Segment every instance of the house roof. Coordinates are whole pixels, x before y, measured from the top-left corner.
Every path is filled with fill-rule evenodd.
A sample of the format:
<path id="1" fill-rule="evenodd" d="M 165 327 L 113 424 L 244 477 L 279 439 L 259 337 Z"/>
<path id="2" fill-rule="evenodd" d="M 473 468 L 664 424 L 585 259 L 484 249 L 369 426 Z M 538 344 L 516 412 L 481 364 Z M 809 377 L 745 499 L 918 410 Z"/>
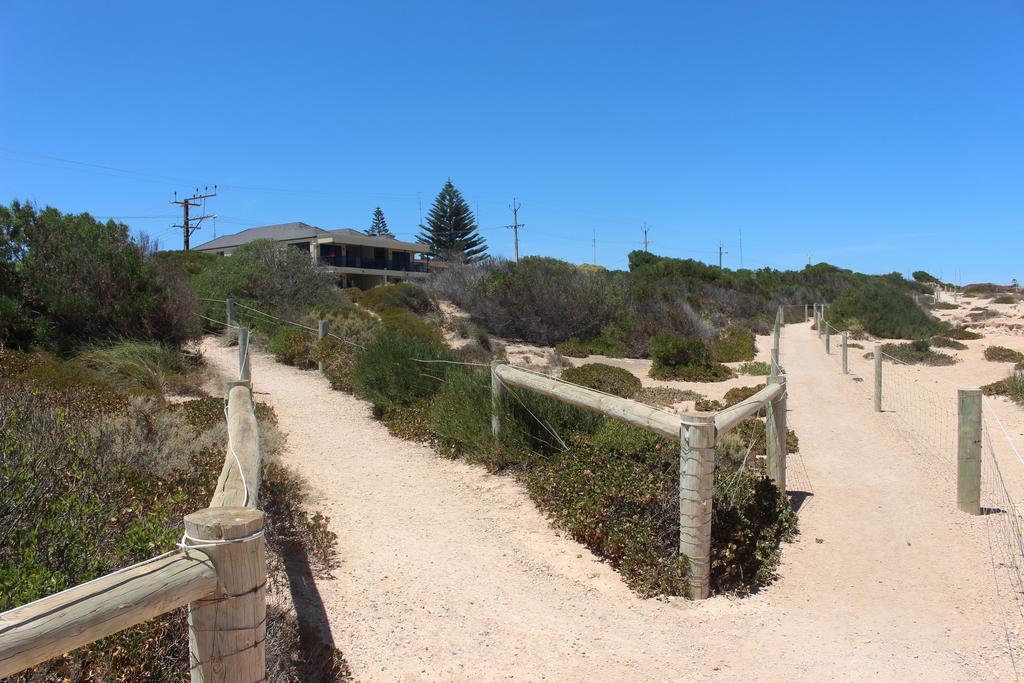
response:
<path id="1" fill-rule="evenodd" d="M 389 238 L 369 236 L 362 232 L 349 228 L 326 230 L 300 222 L 289 223 L 250 228 L 231 235 L 220 237 L 196 247 L 197 251 L 213 251 L 234 248 L 259 239 L 271 239 L 277 241 L 317 238 L 319 240 L 327 239 L 343 244 L 395 249 L 407 251 L 427 252 L 428 246 L 412 242 L 405 242 Z"/>
<path id="2" fill-rule="evenodd" d="M 270 239 L 278 241 L 326 236 L 329 232 L 301 222 L 288 223 L 250 228 L 234 234 L 220 237 L 196 247 L 197 250 L 218 250 L 237 247 L 261 239 Z"/>

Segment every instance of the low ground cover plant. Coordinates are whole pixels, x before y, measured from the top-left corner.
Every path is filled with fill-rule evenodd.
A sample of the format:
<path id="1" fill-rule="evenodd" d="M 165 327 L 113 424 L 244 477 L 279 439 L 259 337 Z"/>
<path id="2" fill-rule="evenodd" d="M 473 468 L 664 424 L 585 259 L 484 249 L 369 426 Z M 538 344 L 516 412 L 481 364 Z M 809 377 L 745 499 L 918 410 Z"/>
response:
<path id="1" fill-rule="evenodd" d="M 720 333 L 719 337 L 712 345 L 712 350 L 715 360 L 721 363 L 731 362 L 752 361 L 756 353 L 755 336 L 750 330 L 740 327 L 732 326 L 726 328 Z"/>
<path id="2" fill-rule="evenodd" d="M 624 398 L 634 398 L 642 387 L 641 381 L 629 371 L 622 368 L 599 363 L 592 363 L 565 369 L 560 376 L 563 380 L 588 387 Z"/>
<path id="3" fill-rule="evenodd" d="M 944 334 L 945 337 L 956 340 L 977 340 L 983 337 L 981 333 L 969 330 L 962 326 L 948 330 Z"/>
<path id="4" fill-rule="evenodd" d="M 924 340 L 920 340 L 908 343 L 889 343 L 881 345 L 881 352 L 906 364 L 921 364 L 933 366 L 946 366 L 955 364 L 958 360 L 953 356 L 932 350 L 928 341 Z"/>
<path id="5" fill-rule="evenodd" d="M 932 346 L 940 348 L 948 348 L 956 350 L 966 350 L 968 346 L 959 341 L 946 336 L 937 335 L 930 338 L 929 342 Z"/>
<path id="6" fill-rule="evenodd" d="M 1015 371 L 1008 377 L 982 387 L 983 393 L 987 395 L 1004 396 L 1024 405 L 1024 365 L 1015 369 Z"/>
<path id="7" fill-rule="evenodd" d="M 555 351 L 561 355 L 566 357 L 577 358 L 584 358 L 590 355 L 587 347 L 579 340 L 574 338 L 559 343 L 555 345 Z"/>
<path id="8" fill-rule="evenodd" d="M 985 349 L 984 354 L 984 358 L 989 361 L 996 362 L 1001 362 L 1020 363 L 1024 362 L 1024 353 L 1002 346 L 990 346 Z"/>
<path id="9" fill-rule="evenodd" d="M 666 407 L 686 401 L 695 401 L 704 397 L 700 394 L 691 390 L 683 390 L 666 387 L 643 387 L 633 398 L 637 401 L 651 405 Z"/>
<path id="10" fill-rule="evenodd" d="M 738 371 L 740 374 L 753 375 L 767 375 L 771 374 L 771 363 L 760 361 L 748 361 L 739 366 Z"/>

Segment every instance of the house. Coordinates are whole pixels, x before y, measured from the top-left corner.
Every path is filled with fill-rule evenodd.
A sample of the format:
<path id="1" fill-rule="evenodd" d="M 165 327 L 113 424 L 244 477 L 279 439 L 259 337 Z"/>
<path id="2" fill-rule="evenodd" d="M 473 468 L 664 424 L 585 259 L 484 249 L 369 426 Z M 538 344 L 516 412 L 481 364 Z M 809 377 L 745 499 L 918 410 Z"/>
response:
<path id="1" fill-rule="evenodd" d="M 426 278 L 430 264 L 423 256 L 428 252 L 426 245 L 373 236 L 351 229 L 326 230 L 300 222 L 250 228 L 235 234 L 217 238 L 194 249 L 225 256 L 242 245 L 261 239 L 269 239 L 307 253 L 325 271 L 336 275 L 341 286 L 353 286 L 366 289 L 377 285 Z"/>

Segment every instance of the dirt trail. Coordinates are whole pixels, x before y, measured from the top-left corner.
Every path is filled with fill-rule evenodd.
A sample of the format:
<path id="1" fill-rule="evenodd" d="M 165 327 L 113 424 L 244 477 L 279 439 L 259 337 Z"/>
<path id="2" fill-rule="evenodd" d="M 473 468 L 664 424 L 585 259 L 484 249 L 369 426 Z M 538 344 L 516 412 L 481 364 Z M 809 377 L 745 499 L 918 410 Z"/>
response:
<path id="1" fill-rule="evenodd" d="M 981 521 L 957 513 L 944 491 L 859 392 L 853 390 L 819 349 L 814 333 L 802 325 L 787 327 L 782 360 L 790 379 L 790 423 L 800 436 L 801 457 L 790 457 L 791 489 L 807 494 L 801 513 L 801 538 L 785 547 L 781 580 L 759 594 L 745 599 L 718 597 L 703 602 L 642 600 L 629 591 L 615 573 L 583 547 L 557 534 L 514 481 L 436 456 L 430 449 L 393 438 L 371 418 L 368 404 L 331 389 L 318 374 L 284 366 L 257 352 L 252 359 L 255 391 L 274 408 L 289 442 L 283 459 L 311 482 L 317 509 L 330 516 L 339 539 L 340 565 L 333 579 L 318 581 L 334 641 L 344 652 L 358 680 L 628 679 L 817 680 L 824 677 L 946 680 L 1014 678 L 992 588 Z M 226 376 L 235 371 L 236 352 L 206 341 L 206 358 Z"/>

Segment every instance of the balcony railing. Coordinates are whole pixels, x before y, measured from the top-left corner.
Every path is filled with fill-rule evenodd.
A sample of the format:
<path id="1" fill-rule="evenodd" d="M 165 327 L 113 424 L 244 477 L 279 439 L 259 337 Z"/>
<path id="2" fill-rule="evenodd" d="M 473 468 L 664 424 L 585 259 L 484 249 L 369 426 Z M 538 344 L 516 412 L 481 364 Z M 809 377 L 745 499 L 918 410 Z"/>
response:
<path id="1" fill-rule="evenodd" d="M 334 267 L 343 267 L 412 272 L 429 272 L 429 265 L 421 261 L 407 261 L 379 259 L 350 255 L 342 256 L 320 256 L 319 261 L 320 265 Z"/>

